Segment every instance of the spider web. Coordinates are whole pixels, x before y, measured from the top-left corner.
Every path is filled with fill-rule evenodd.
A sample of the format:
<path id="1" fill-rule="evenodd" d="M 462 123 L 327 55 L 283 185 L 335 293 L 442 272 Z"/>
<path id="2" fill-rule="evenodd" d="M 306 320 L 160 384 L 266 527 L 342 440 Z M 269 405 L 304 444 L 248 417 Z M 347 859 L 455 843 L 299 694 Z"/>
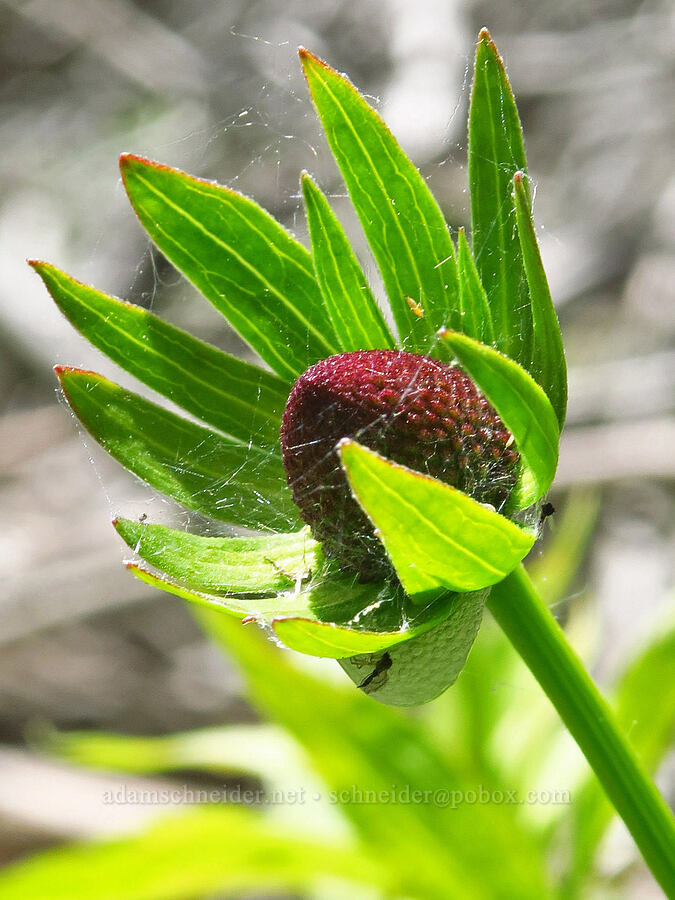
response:
<path id="1" fill-rule="evenodd" d="M 181 157 L 180 168 L 221 182 L 254 198 L 308 247 L 307 232 L 297 180 L 300 169 L 307 168 L 328 188 L 326 192 L 358 255 L 374 294 L 392 332 L 396 333 L 380 275 L 331 157 L 307 93 L 290 73 L 280 81 L 264 81 L 254 103 L 231 114 L 203 133 L 183 135 L 174 146 L 195 145 L 199 149 Z M 201 296 L 156 251 L 149 240 L 126 296 L 197 336 L 266 368 Z M 104 452 L 94 448 L 88 433 L 80 431 L 113 516 L 123 511 L 127 517 L 165 524 L 211 538 L 249 533 L 273 533 L 275 529 L 260 522 L 258 529 L 241 529 L 189 510 L 138 481 L 142 496 L 121 500 L 117 481 L 110 482 L 101 462 Z M 362 608 L 341 623 L 355 628 L 372 629 L 384 624 L 404 631 L 429 612 L 429 607 L 402 602 L 401 594 L 385 583 Z M 445 144 L 443 156 L 427 168 L 428 182 L 436 196 L 447 194 L 445 173 L 453 166 L 465 173 L 465 146 L 460 142 Z M 255 150 L 236 172 L 213 171 L 212 158 L 233 140 Z M 203 491 L 225 509 L 229 487 L 239 472 L 230 471 L 204 485 Z M 440 201 L 454 234 L 458 225 L 468 223 L 468 192 L 466 187 L 458 204 Z M 447 133 L 468 105 L 470 63 L 467 58 L 459 101 L 449 112 Z M 465 487 L 470 495 L 480 495 L 485 485 L 505 478 L 495 463 Z M 312 588 L 322 587 L 322 571 L 311 573 L 309 565 L 294 575 L 290 592 L 302 591 L 310 577 Z M 539 507 L 520 512 L 515 518 L 523 525 L 533 526 L 539 518 Z M 260 505 L 284 518 L 281 508 L 275 510 L 274 499 L 258 493 Z M 199 420 L 162 398 L 158 403 L 199 424 Z M 413 376 L 400 401 L 410 400 L 419 389 Z M 153 392 L 134 381 L 131 389 L 158 402 Z M 177 455 L 175 462 L 176 472 L 184 471 L 189 462 Z M 284 45 L 264 42 L 272 52 Z M 368 437 L 361 431 L 349 436 L 357 440 Z M 376 109 L 380 104 L 378 98 L 366 95 Z M 161 150 L 149 153 L 163 161 Z M 251 602 L 251 614 L 258 613 L 258 606 Z M 248 449 L 253 454 L 255 434 Z M 240 38 L 263 41 L 243 34 Z M 436 344 L 428 349 L 433 355 Z"/>

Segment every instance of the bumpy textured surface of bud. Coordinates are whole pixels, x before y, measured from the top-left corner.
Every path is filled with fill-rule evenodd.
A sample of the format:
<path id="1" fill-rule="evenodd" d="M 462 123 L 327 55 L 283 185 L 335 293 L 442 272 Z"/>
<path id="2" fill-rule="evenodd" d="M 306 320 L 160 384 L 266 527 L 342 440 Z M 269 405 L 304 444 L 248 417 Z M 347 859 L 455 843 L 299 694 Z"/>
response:
<path id="1" fill-rule="evenodd" d="M 441 480 L 498 509 L 505 503 L 517 480 L 518 453 L 511 444 L 511 436 L 498 415 L 469 378 L 457 368 L 426 356 L 400 351 L 372 350 L 345 353 L 327 358 L 308 368 L 295 383 L 287 402 L 282 421 L 281 442 L 284 466 L 293 498 L 315 538 L 322 542 L 325 556 L 336 559 L 343 570 L 357 573 L 362 581 L 384 578 L 392 571 L 382 545 L 373 532 L 373 526 L 352 495 L 336 451 L 337 443 L 348 436 L 398 463 Z"/>

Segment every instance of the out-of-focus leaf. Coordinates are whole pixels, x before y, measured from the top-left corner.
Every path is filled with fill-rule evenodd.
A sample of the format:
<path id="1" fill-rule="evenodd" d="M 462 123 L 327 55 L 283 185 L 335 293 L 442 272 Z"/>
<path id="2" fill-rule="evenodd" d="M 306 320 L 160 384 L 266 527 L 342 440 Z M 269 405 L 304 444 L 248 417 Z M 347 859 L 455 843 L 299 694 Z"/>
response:
<path id="1" fill-rule="evenodd" d="M 86 731 L 50 733 L 38 746 L 77 765 L 106 770 L 139 774 L 170 772 L 176 770 L 199 770 L 221 775 L 242 773 L 269 780 L 276 777 L 280 766 L 298 768 L 301 764 L 297 746 L 280 727 L 260 723 L 255 725 L 239 724 L 150 737 Z"/>
<path id="2" fill-rule="evenodd" d="M 476 54 L 469 120 L 468 166 L 472 217 L 472 246 L 477 267 L 490 304 L 497 347 L 529 371 L 532 357 L 532 313 L 516 224 L 511 182 L 516 171 L 527 171 L 521 126 L 514 98 L 501 58 L 487 30 L 483 29 L 480 34 Z"/>
<path id="3" fill-rule="evenodd" d="M 467 789 L 461 773 L 449 767 L 419 724 L 351 689 L 341 690 L 292 667 L 284 656 L 267 641 L 227 617 L 199 609 L 197 619 L 237 662 L 246 680 L 249 694 L 263 715 L 282 725 L 302 744 L 333 800 L 353 823 L 372 854 L 401 879 L 401 895 L 442 900 L 485 900 L 540 899 L 548 895 L 542 856 L 514 806 L 473 804 L 453 799 L 452 791 Z"/>
<path id="4" fill-rule="evenodd" d="M 517 662 L 517 656 L 506 637 L 490 617 L 484 617 L 460 677 L 452 688 L 421 711 L 437 740 L 454 764 L 472 767 L 477 781 L 489 781 L 496 786 L 510 781 L 501 764 L 501 756 L 496 763 L 493 753 L 493 743 L 504 714 L 513 703 L 514 693 L 511 689 L 513 667 Z"/>
<path id="5" fill-rule="evenodd" d="M 278 449 L 281 416 L 288 394 L 288 384 L 277 376 L 223 352 L 160 319 L 145 309 L 106 295 L 75 280 L 49 264 L 32 262 L 61 311 L 88 340 L 115 362 L 147 385 L 212 426 L 240 440 Z"/>
<path id="6" fill-rule="evenodd" d="M 4 900 L 190 900 L 201 896 L 238 897 L 245 893 L 306 892 L 322 877 L 340 878 L 357 890 L 358 883 L 374 886 L 383 891 L 395 890 L 395 875 L 376 859 L 348 845 L 323 842 L 283 832 L 249 810 L 222 806 L 203 808 L 164 820 L 138 836 L 50 850 L 6 869 L 0 876 L 0 893 Z"/>
<path id="7" fill-rule="evenodd" d="M 264 210 L 250 199 L 220 185 L 191 177 L 184 173 L 125 153 L 120 160 L 122 175 L 129 198 L 142 223 L 159 248 L 175 266 L 194 283 L 270 367 L 285 379 L 292 381 L 311 364 L 337 351 L 336 339 L 315 276 L 310 253 Z"/>
<path id="8" fill-rule="evenodd" d="M 532 558 L 527 562 L 527 570 L 537 590 L 549 606 L 557 604 L 564 600 L 572 582 L 580 567 L 587 552 L 599 511 L 601 497 L 600 490 L 585 486 L 570 492 L 560 515 L 554 515 L 551 536 L 545 539 L 541 556 Z"/>
<path id="9" fill-rule="evenodd" d="M 521 457 L 521 480 L 509 499 L 509 506 L 515 509 L 529 507 L 548 490 L 554 478 L 558 459 L 559 430 L 555 413 L 544 391 L 516 362 L 493 349 L 461 334 L 445 332 L 442 337 L 449 344 L 462 366 L 495 408 L 504 423 L 512 434 Z"/>
<path id="10" fill-rule="evenodd" d="M 649 644 L 627 669 L 619 680 L 613 704 L 618 722 L 649 772 L 653 774 L 667 752 L 672 749 L 675 738 L 675 627 L 671 626 Z M 573 858 L 565 888 L 566 896 L 573 897 L 591 868 L 599 845 L 615 813 L 604 793 L 593 776 L 589 775 L 584 784 L 574 792 L 574 803 L 571 809 L 573 838 Z"/>
<path id="11" fill-rule="evenodd" d="M 261 449 L 233 441 L 171 413 L 93 372 L 58 366 L 55 370 L 70 406 L 85 427 L 110 455 L 155 489 L 204 515 L 253 529 L 263 527 L 291 529 L 299 523 L 285 480 L 280 458 Z"/>
<path id="12" fill-rule="evenodd" d="M 109 771 L 139 774 L 161 774 L 187 770 L 206 772 L 215 776 L 244 775 L 259 779 L 266 801 L 264 811 L 267 818 L 276 821 L 278 829 L 305 827 L 312 836 L 326 834 L 331 837 L 345 833 L 344 823 L 335 807 L 329 804 L 323 784 L 314 775 L 301 748 L 281 727 L 266 723 L 234 724 L 149 737 L 90 731 L 64 732 L 34 728 L 32 742 L 39 753 L 47 752 L 74 765 Z M 228 795 L 228 802 L 246 801 L 246 794 L 242 793 Z"/>
<path id="13" fill-rule="evenodd" d="M 461 324 L 460 331 L 468 336 L 487 344 L 494 343 L 494 331 L 492 321 L 492 316 L 485 291 L 480 280 L 477 268 L 463 228 L 460 227 L 458 241 L 458 267 L 460 292 Z"/>
<path id="14" fill-rule="evenodd" d="M 460 329 L 458 277 L 454 247 L 441 211 L 419 172 L 402 150 L 380 117 L 366 102 L 349 81 L 308 51 L 301 49 L 300 55 L 311 93 L 333 154 L 340 168 L 353 203 L 381 272 L 399 334 L 408 350 L 426 352 L 436 345 L 435 332 L 443 325 Z"/>
<path id="15" fill-rule="evenodd" d="M 441 586 L 457 591 L 479 590 L 500 581 L 517 566 L 534 544 L 535 533 L 524 529 L 460 491 L 435 479 L 392 462 L 351 440 L 344 440 L 340 446 L 341 459 L 354 494 L 372 521 L 405 589 L 414 599 L 423 598 Z"/>
<path id="16" fill-rule="evenodd" d="M 316 274 L 341 351 L 352 351 L 394 347 L 394 341 L 374 298 L 362 269 L 340 224 L 325 197 L 306 172 L 302 174 L 302 186 Z"/>
<path id="17" fill-rule="evenodd" d="M 531 374 L 547 394 L 555 411 L 561 430 L 564 424 L 567 404 L 567 371 L 561 332 L 540 254 L 531 211 L 531 203 L 522 172 L 517 172 L 514 178 L 514 193 L 518 233 L 529 291 L 533 324 L 533 337 Z"/>
<path id="18" fill-rule="evenodd" d="M 360 654 L 376 653 L 424 634 L 453 613 L 456 596 L 447 592 L 424 606 L 417 605 L 399 589 L 383 584 L 357 584 L 352 577 L 319 573 L 317 578 L 303 587 L 270 596 L 254 594 L 212 594 L 176 583 L 132 563 L 127 563 L 127 569 L 142 581 L 190 602 L 272 628 L 280 639 L 290 648 L 310 655 L 340 659 Z"/>
<path id="19" fill-rule="evenodd" d="M 315 571 L 324 563 L 319 544 L 312 539 L 307 528 L 295 533 L 246 538 L 211 538 L 176 530 L 160 525 L 117 518 L 113 523 L 121 537 L 141 558 L 169 576 L 197 591 L 224 593 L 280 593 L 307 578 L 308 572 Z"/>

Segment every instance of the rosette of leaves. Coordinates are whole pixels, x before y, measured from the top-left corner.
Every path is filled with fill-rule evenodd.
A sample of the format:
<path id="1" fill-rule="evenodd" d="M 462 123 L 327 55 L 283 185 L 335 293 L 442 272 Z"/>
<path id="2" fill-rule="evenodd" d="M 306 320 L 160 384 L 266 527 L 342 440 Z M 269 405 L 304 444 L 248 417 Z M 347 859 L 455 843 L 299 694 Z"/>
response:
<path id="1" fill-rule="evenodd" d="M 472 218 L 471 243 L 461 229 L 456 244 L 426 182 L 379 117 L 346 78 L 303 49 L 299 52 L 311 95 L 385 285 L 395 330 L 387 325 L 346 236 L 326 197 L 305 172 L 301 178 L 311 244 L 309 251 L 252 200 L 232 190 L 130 154 L 121 156 L 122 179 L 136 214 L 161 252 L 195 285 L 266 364 L 266 369 L 226 354 L 140 308 L 87 287 L 47 263 L 32 262 L 61 310 L 84 336 L 122 368 L 190 414 L 188 420 L 92 372 L 60 366 L 55 369 L 73 413 L 107 452 L 150 486 L 200 515 L 249 530 L 249 536 L 209 537 L 118 517 L 113 524 L 139 560 L 127 564 L 133 575 L 164 590 L 268 627 L 286 648 L 338 660 L 357 686 L 386 703 L 409 705 L 432 699 L 457 679 L 477 631 L 488 591 L 517 568 L 536 540 L 536 506 L 553 481 L 566 405 L 566 372 L 560 332 L 540 258 L 532 218 L 521 127 L 513 95 L 496 48 L 485 30 L 478 41 L 469 123 L 469 174 Z M 382 456 L 350 434 L 336 449 L 352 491 L 383 546 L 395 577 L 364 582 L 331 559 L 301 520 L 284 474 L 279 439 L 282 414 L 294 382 L 312 365 L 338 353 L 395 349 L 458 365 L 489 402 L 512 437 L 518 463 L 508 499 L 499 511 L 448 483 Z"/>

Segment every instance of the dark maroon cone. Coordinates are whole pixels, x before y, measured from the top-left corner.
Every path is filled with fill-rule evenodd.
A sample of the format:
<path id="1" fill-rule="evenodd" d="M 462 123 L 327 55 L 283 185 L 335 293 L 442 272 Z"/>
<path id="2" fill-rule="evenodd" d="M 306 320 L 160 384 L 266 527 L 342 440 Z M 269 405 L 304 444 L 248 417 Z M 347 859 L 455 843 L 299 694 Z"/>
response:
<path id="1" fill-rule="evenodd" d="M 339 441 L 347 436 L 399 463 L 453 485 L 479 501 L 501 508 L 516 484 L 519 453 L 509 445 L 512 437 L 488 401 L 481 395 L 472 381 L 458 369 L 426 356 L 399 351 L 375 350 L 338 354 L 309 367 L 295 383 L 287 402 L 282 421 L 281 444 L 286 477 L 304 521 L 311 526 L 313 537 L 322 542 L 325 556 L 337 559 L 344 570 L 357 573 L 362 581 L 375 580 L 391 573 L 390 564 L 369 520 L 353 497 L 335 449 Z"/>

